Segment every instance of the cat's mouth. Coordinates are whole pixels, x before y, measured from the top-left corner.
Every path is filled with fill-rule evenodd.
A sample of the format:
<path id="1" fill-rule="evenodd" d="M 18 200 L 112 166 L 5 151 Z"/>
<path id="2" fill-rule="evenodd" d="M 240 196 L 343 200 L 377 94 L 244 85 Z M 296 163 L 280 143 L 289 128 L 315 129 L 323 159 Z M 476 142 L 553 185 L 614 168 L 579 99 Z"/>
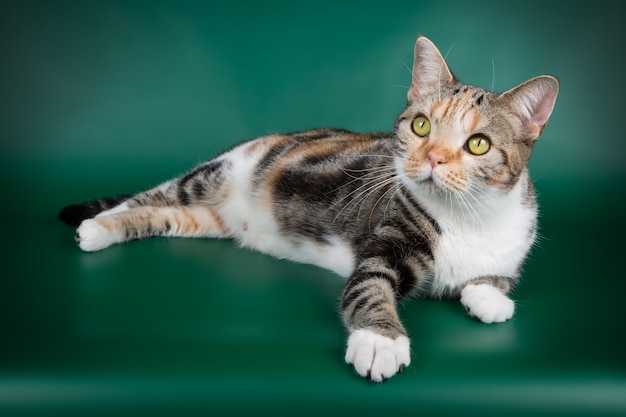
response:
<path id="1" fill-rule="evenodd" d="M 419 181 L 418 182 L 419 185 L 426 190 L 431 193 L 438 193 L 445 192 L 445 188 L 443 188 L 431 175 L 431 176 L 430 176 Z"/>
<path id="2" fill-rule="evenodd" d="M 435 173 L 433 170 L 429 174 L 420 179 L 416 181 L 422 189 L 432 194 L 442 195 L 446 195 L 452 193 L 458 193 L 463 192 L 463 186 L 459 183 L 451 182 L 449 179 L 443 178 Z"/>
<path id="3" fill-rule="evenodd" d="M 441 171 L 442 167 L 434 168 L 427 164 L 420 163 L 415 160 L 409 159 L 405 162 L 404 169 L 404 173 L 419 187 L 429 194 L 444 195 L 451 193 L 463 192 L 464 188 L 460 175 L 454 175 L 447 171 Z"/>

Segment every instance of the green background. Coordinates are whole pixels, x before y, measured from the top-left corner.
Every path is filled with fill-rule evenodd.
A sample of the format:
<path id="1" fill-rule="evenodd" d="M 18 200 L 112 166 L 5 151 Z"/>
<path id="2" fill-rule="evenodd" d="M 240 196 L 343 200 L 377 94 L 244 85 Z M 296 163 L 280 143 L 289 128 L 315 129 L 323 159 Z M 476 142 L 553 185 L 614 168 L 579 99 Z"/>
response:
<path id="1" fill-rule="evenodd" d="M 626 411 L 626 338 L 624 334 L 624 203 L 623 72 L 625 31 L 618 3 L 598 1 L 582 6 L 567 2 L 368 1 L 348 2 L 319 0 L 314 2 L 82 1 L 3 2 L 0 8 L 0 184 L 2 188 L 0 251 L 0 415 L 202 414 L 207 415 L 315 415 L 359 412 L 361 416 L 409 412 L 424 415 L 624 415 Z M 561 80 L 561 90 L 552 119 L 536 147 L 530 166 L 540 196 L 542 237 L 526 265 L 523 281 L 514 294 L 519 309 L 511 322 L 490 326 L 470 320 L 458 302 L 413 301 L 401 306 L 401 314 L 412 339 L 412 364 L 404 373 L 381 385 L 367 383 L 342 361 L 345 332 L 340 323 L 337 301 L 343 283 L 335 275 L 314 267 L 289 263 L 241 249 L 229 241 L 158 239 L 135 242 L 91 254 L 81 253 L 73 242 L 74 231 L 56 220 L 57 211 L 65 204 L 145 189 L 176 175 L 234 143 L 263 134 L 330 126 L 362 131 L 388 131 L 405 102 L 416 35 L 425 34 L 441 48 L 458 79 L 501 92 L 539 74 L 553 74 Z"/>

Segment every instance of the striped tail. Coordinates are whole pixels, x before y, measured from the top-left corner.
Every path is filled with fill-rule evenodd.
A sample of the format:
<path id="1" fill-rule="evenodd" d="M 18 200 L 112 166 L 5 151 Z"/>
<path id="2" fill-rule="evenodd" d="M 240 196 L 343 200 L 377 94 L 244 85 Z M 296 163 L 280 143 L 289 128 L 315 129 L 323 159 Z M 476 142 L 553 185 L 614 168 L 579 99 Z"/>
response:
<path id="1" fill-rule="evenodd" d="M 133 196 L 131 195 L 120 195 L 115 197 L 105 198 L 74 205 L 70 205 L 63 208 L 58 214 L 58 218 L 65 223 L 71 226 L 79 226 L 83 220 L 95 217 L 98 214 L 104 211 L 115 207 Z"/>

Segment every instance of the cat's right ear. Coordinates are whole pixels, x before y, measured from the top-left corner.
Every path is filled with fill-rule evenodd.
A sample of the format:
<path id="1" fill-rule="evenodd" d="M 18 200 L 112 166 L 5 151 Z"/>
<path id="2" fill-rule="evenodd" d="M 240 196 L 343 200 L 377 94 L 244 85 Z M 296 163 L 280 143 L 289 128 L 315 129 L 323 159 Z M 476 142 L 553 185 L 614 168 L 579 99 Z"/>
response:
<path id="1" fill-rule="evenodd" d="M 408 93 L 408 100 L 411 101 L 424 92 L 435 90 L 439 90 L 443 84 L 455 83 L 455 79 L 444 58 L 434 44 L 426 37 L 420 36 L 416 41 L 414 53 L 414 61 L 412 73 L 412 83 Z"/>
<path id="2" fill-rule="evenodd" d="M 558 93 L 559 87 L 559 82 L 555 77 L 549 76 L 538 76 L 506 92 L 502 93 L 502 97 L 509 101 L 513 111 L 522 123 L 523 133 L 526 139 L 537 140 L 543 131 L 553 110 Z"/>

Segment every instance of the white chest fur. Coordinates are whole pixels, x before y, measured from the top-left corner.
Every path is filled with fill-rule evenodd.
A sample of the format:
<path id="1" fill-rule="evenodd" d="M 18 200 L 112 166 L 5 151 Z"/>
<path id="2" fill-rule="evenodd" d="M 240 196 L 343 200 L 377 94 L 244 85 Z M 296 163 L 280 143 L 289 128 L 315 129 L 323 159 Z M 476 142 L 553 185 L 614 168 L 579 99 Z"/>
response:
<path id="1" fill-rule="evenodd" d="M 464 283 L 475 278 L 486 276 L 516 277 L 519 272 L 519 268 L 534 241 L 534 224 L 536 216 L 535 208 L 522 204 L 522 192 L 526 182 L 522 182 L 507 195 L 490 205 L 491 209 L 471 214 L 480 216 L 480 222 L 473 221 L 467 217 L 467 211 L 464 216 L 446 209 L 428 208 L 438 222 L 442 231 L 441 238 L 435 252 L 435 273 L 433 278 L 431 292 L 434 297 L 449 293 L 457 293 Z"/>

